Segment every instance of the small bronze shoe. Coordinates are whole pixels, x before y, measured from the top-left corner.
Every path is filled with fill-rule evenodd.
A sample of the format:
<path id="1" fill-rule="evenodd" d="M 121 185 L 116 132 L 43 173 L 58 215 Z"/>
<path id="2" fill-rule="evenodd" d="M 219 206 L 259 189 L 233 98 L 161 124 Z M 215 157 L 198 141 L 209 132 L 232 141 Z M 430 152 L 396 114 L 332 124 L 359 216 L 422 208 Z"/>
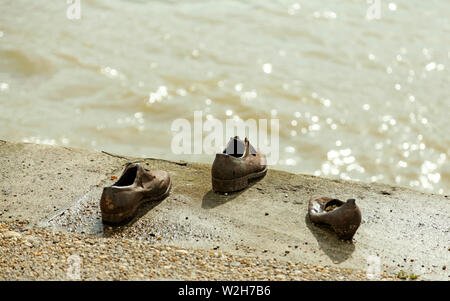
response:
<path id="1" fill-rule="evenodd" d="M 249 179 L 260 178 L 266 175 L 267 169 L 266 157 L 255 149 L 249 142 L 247 138 L 243 141 L 237 136 L 230 139 L 225 150 L 221 153 L 216 154 L 216 156 L 212 166 L 212 187 L 214 192 L 232 192 L 241 190 L 249 186 Z"/>
<path id="2" fill-rule="evenodd" d="M 312 197 L 309 202 L 308 209 L 308 214 L 310 219 L 313 223 L 329 225 L 335 231 L 339 238 L 346 240 L 351 240 L 358 228 L 361 222 L 361 213 L 355 202 L 355 199 L 348 199 L 346 203 L 343 202 L 337 199 L 333 199 L 328 197 Z"/>
<path id="3" fill-rule="evenodd" d="M 102 217 L 102 221 L 107 224 L 121 224 L 132 219 L 136 212 L 138 207 L 143 203 L 147 201 L 152 201 L 161 200 L 168 196 L 171 188 L 171 181 L 168 173 L 160 170 L 151 171 L 144 169 L 139 163 L 128 163 L 118 181 L 111 186 L 104 188 L 100 202 L 100 206 Z"/>

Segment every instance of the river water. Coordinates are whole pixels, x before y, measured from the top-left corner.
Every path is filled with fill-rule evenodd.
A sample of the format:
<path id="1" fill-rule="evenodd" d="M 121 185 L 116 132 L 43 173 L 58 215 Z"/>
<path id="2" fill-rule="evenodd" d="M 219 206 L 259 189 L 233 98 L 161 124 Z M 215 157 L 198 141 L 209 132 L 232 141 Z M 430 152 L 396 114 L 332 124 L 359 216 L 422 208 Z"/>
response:
<path id="1" fill-rule="evenodd" d="M 78 2 L 1 0 L 0 8 L 0 139 L 70 146 L 102 150 L 119 154 L 212 163 L 213 155 L 179 155 L 171 151 L 172 123 L 181 117 L 193 122 L 195 111 L 202 111 L 203 120 L 214 118 L 220 120 L 279 119 L 279 161 L 272 168 L 328 177 L 394 184 L 432 193 L 450 193 L 450 96 L 450 1 L 386 0 L 358 1 L 150 1 L 84 0 Z"/>

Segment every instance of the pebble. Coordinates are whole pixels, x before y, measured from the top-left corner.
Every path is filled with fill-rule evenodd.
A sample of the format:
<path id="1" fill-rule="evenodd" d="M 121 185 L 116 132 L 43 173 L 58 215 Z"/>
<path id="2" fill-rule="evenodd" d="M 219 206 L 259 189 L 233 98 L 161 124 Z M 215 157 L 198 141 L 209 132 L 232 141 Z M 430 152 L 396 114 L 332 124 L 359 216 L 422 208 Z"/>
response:
<path id="1" fill-rule="evenodd" d="M 6 238 L 20 238 L 21 236 L 21 234 L 17 232 L 13 231 L 7 231 L 3 233 L 3 237 Z"/>
<path id="2" fill-rule="evenodd" d="M 335 267 L 321 267 L 293 261 L 283 261 L 276 258 L 258 258 L 253 251 L 250 256 L 232 254 L 224 251 L 216 252 L 209 250 L 179 248 L 174 246 L 165 246 L 155 245 L 151 242 L 137 239 L 105 238 L 69 233 L 63 233 L 48 231 L 44 229 L 36 230 L 29 230 L 23 234 L 10 229 L 0 222 L 0 279 L 15 280 L 72 280 L 67 278 L 69 265 L 68 258 L 74 255 L 78 256 L 81 268 L 79 280 L 170 280 L 259 280 L 367 280 L 365 271 L 352 271 Z M 38 249 L 35 244 L 40 244 Z"/>

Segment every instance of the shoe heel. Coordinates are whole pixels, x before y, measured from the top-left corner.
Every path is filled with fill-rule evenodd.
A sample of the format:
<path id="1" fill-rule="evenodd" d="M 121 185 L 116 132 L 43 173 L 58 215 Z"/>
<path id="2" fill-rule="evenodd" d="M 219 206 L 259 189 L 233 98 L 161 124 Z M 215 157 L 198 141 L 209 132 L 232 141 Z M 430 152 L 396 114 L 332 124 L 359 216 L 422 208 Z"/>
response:
<path id="1" fill-rule="evenodd" d="M 134 216 L 134 214 L 136 210 L 131 210 L 127 212 L 113 213 L 109 213 L 103 212 L 101 213 L 102 217 L 102 221 L 104 224 L 111 225 L 121 225 L 125 224 L 131 220 Z"/>
<path id="2" fill-rule="evenodd" d="M 229 180 L 224 180 L 213 178 L 212 179 L 212 185 L 213 191 L 218 192 L 232 192 L 241 190 L 247 187 L 248 187 L 248 179 L 247 177 L 243 177 L 241 178 Z"/>
<path id="3" fill-rule="evenodd" d="M 131 219 L 136 211 L 137 207 L 128 208 L 127 210 L 117 210 L 114 205 L 114 200 L 115 196 L 110 187 L 104 189 L 101 197 L 100 204 L 100 208 L 102 220 L 103 224 L 116 225 L 125 223 Z"/>
<path id="4" fill-rule="evenodd" d="M 332 228 L 339 238 L 345 240 L 349 240 L 351 241 L 357 230 L 359 226 L 360 225 L 356 225 L 352 224 L 351 225 L 341 226 L 332 226 Z"/>

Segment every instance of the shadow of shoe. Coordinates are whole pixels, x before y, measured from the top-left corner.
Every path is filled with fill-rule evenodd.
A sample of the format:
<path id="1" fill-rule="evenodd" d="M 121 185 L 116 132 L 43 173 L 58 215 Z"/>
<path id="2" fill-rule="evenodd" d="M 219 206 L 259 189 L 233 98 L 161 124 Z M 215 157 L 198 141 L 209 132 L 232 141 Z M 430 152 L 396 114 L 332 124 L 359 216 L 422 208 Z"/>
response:
<path id="1" fill-rule="evenodd" d="M 212 190 L 210 190 L 203 196 L 202 201 L 202 208 L 205 209 L 212 209 L 216 207 L 224 204 L 236 198 L 242 191 L 237 192 L 229 193 L 226 195 L 221 193 L 217 193 Z"/>
<path id="2" fill-rule="evenodd" d="M 135 214 L 131 219 L 123 221 L 122 223 L 113 225 L 103 224 L 103 236 L 106 237 L 110 237 L 112 236 L 120 233 L 126 229 L 130 227 L 135 223 L 141 218 L 154 208 L 161 203 L 164 199 L 161 200 L 145 202 L 138 208 Z"/>
<path id="3" fill-rule="evenodd" d="M 305 216 L 305 221 L 306 225 L 311 232 L 315 237 L 318 243 L 321 250 L 335 263 L 339 263 L 343 262 L 348 259 L 355 250 L 355 246 L 352 241 L 344 241 L 338 238 L 335 232 L 330 228 L 325 225 L 316 225 L 311 222 L 307 213 Z"/>

